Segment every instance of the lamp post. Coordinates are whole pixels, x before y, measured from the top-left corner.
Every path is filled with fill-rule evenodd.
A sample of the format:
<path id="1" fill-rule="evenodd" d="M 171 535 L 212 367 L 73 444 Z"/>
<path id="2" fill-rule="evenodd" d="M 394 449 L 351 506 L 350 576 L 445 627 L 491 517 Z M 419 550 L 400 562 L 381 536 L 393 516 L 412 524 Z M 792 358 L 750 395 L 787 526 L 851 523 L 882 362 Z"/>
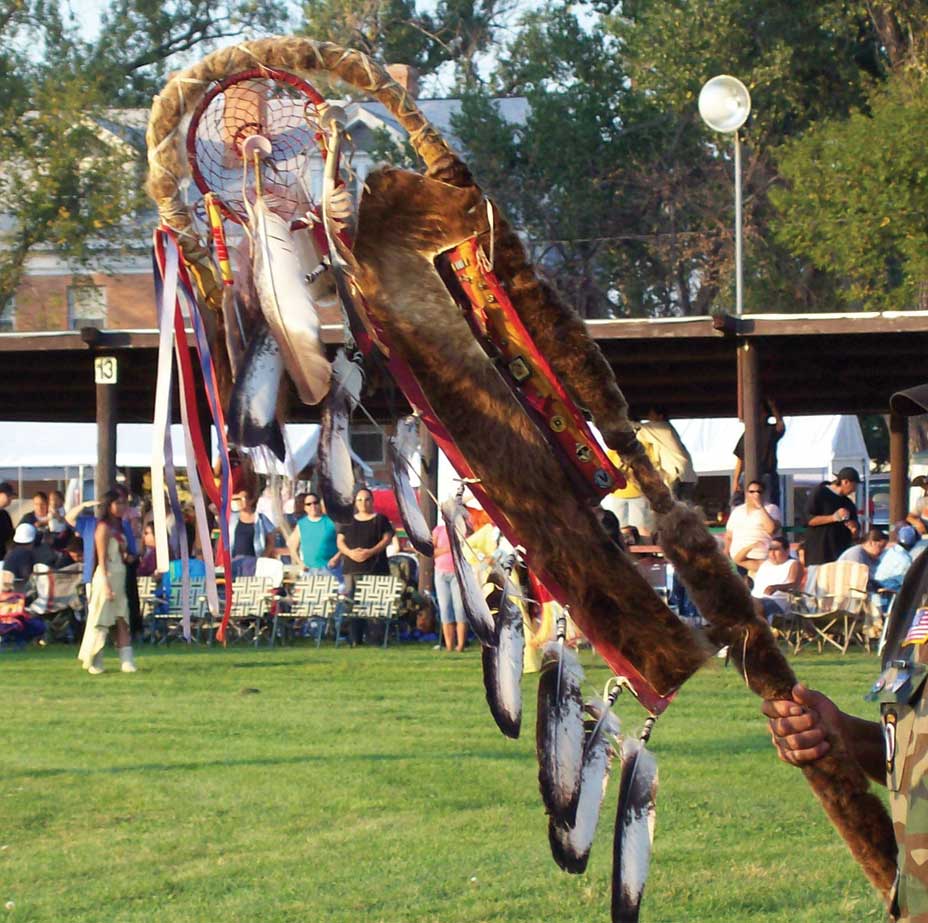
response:
<path id="1" fill-rule="evenodd" d="M 750 94 L 742 82 L 735 77 L 719 75 L 704 83 L 698 98 L 698 108 L 703 121 L 714 130 L 725 134 L 734 133 L 735 197 L 735 253 L 736 275 L 736 315 L 740 317 L 743 312 L 742 217 L 741 166 L 741 151 L 738 131 L 746 121 L 751 110 Z"/>
<path id="2" fill-rule="evenodd" d="M 743 270 L 741 150 L 739 132 L 751 111 L 750 93 L 741 81 L 729 75 L 720 75 L 708 80 L 701 89 L 698 100 L 698 106 L 701 117 L 708 127 L 721 133 L 734 135 L 735 202 L 735 228 L 736 316 L 740 318 L 743 313 Z M 760 408 L 759 365 L 757 351 L 747 338 L 743 336 L 737 350 L 737 363 L 738 413 L 744 424 L 744 487 L 759 477 Z M 739 486 L 733 483 L 733 492 Z"/>

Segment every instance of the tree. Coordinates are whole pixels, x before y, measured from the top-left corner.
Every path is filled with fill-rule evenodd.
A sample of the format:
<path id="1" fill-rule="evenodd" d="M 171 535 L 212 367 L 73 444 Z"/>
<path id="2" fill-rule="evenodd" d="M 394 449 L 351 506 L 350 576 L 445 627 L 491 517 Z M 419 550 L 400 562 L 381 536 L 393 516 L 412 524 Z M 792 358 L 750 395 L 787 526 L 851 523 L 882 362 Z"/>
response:
<path id="1" fill-rule="evenodd" d="M 0 233 L 0 307 L 9 303 L 19 284 L 28 255 L 37 247 L 51 248 L 74 268 L 106 266 L 106 259 L 139 245 L 138 227 L 129 220 L 143 206 L 144 144 L 108 119 L 110 106 L 147 105 L 177 57 L 199 46 L 261 26 L 273 30 L 282 12 L 274 0 L 234 0 L 219 3 L 191 0 L 162 4 L 149 0 L 112 0 L 102 13 L 100 35 L 91 41 L 82 38 L 75 23 L 63 15 L 59 0 L 4 0 L 0 10 L 0 82 L 0 191 L 7 228 Z"/>

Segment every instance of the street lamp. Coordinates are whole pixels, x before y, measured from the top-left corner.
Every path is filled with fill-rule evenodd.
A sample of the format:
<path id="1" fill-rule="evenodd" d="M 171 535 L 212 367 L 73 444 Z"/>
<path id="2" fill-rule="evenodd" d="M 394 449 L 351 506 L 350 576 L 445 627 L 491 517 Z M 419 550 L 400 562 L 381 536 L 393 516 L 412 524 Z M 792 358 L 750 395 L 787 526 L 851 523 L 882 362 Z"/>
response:
<path id="1" fill-rule="evenodd" d="M 741 316 L 743 311 L 742 222 L 741 167 L 740 141 L 738 131 L 747 119 L 751 109 L 750 94 L 742 82 L 733 76 L 719 75 L 704 83 L 698 98 L 698 108 L 703 121 L 713 130 L 727 134 L 734 133 L 735 193 L 735 253 L 736 275 L 736 315 Z"/>

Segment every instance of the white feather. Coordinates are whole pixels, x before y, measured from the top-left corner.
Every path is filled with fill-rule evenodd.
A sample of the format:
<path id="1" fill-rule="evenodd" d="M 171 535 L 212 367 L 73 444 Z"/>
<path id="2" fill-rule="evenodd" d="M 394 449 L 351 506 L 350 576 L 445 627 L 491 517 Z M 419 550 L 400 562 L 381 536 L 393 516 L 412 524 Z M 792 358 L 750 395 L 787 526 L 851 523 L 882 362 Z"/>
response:
<path id="1" fill-rule="evenodd" d="M 583 704 L 580 688 L 583 677 L 583 671 L 574 653 L 556 641 L 545 644 L 542 657 L 542 675 L 540 680 L 536 732 L 536 747 L 539 764 L 539 779 L 542 795 L 548 813 L 562 826 L 573 825 L 579 794 L 584 742 Z"/>
<path id="2" fill-rule="evenodd" d="M 319 322 L 311 291 L 288 222 L 269 210 L 263 198 L 259 196 L 254 204 L 248 206 L 253 242 L 253 272 L 255 285 L 264 316 L 280 347 L 284 363 L 302 401 L 307 404 L 318 404 L 329 390 L 331 369 L 319 336 Z"/>
<path id="3" fill-rule="evenodd" d="M 623 764 L 623 779 L 617 821 L 613 876 L 613 919 L 618 923 L 638 919 L 638 909 L 648 875 L 655 823 L 655 795 L 658 782 L 657 764 L 653 756 L 637 739 L 629 739 L 624 742 L 622 754 Z"/>

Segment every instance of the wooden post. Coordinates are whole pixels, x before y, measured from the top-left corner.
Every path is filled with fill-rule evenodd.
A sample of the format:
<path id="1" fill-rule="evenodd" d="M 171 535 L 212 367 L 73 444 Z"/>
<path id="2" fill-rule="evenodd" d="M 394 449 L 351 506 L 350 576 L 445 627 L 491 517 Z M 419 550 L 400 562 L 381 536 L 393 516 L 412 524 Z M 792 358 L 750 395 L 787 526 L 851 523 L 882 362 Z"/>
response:
<path id="1" fill-rule="evenodd" d="M 436 446 L 426 426 L 420 421 L 419 428 L 420 478 L 419 504 L 430 530 L 437 525 L 438 509 L 431 496 L 438 496 L 438 459 Z M 433 560 L 419 554 L 419 592 L 425 594 L 432 591 L 434 567 Z"/>
<path id="2" fill-rule="evenodd" d="M 115 356 L 102 356 L 96 355 L 95 360 L 97 447 L 97 463 L 95 471 L 95 498 L 98 502 L 103 494 L 115 484 L 116 470 L 118 403 L 117 385 L 118 381 L 118 363 Z"/>
<path id="3" fill-rule="evenodd" d="M 757 344 L 746 338 L 739 344 L 737 356 L 738 366 L 739 412 L 744 423 L 744 488 L 751 481 L 759 478 L 759 454 L 760 433 L 762 424 L 761 413 L 759 361 Z"/>
<path id="4" fill-rule="evenodd" d="M 908 452 L 908 418 L 892 411 L 889 418 L 890 440 L 890 525 L 904 519 L 908 512 L 908 467 L 909 463 Z"/>

